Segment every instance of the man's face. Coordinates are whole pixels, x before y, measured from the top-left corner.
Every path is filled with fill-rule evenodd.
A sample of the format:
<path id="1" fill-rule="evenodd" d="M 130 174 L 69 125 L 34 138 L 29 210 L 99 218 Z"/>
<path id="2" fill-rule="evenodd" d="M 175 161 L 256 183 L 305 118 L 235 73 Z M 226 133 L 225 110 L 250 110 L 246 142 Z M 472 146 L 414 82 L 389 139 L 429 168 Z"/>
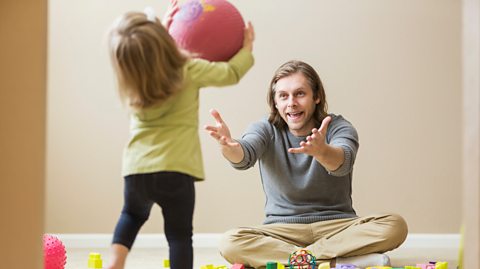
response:
<path id="1" fill-rule="evenodd" d="M 313 91 L 302 73 L 295 73 L 277 81 L 274 98 L 277 110 L 279 111 L 280 115 L 287 124 L 291 133 L 297 136 L 306 136 L 310 134 L 315 124 L 312 116 L 315 110 L 315 106 L 320 102 L 319 98 L 315 99 L 313 97 Z"/>

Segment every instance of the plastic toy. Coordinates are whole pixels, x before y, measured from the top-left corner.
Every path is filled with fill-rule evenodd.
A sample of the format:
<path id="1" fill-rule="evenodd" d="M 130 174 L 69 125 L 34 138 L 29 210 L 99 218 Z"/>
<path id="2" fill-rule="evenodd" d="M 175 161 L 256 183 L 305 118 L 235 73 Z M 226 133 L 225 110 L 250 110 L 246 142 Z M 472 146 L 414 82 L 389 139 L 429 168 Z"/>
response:
<path id="1" fill-rule="evenodd" d="M 194 57 L 198 57 L 213 61 L 228 61 L 243 45 L 244 31 L 245 23 L 240 13 L 232 4 L 225 0 L 192 0 L 180 6 L 179 10 L 174 16 L 169 32 L 179 46 L 184 49 L 192 53 Z"/>
<path id="2" fill-rule="evenodd" d="M 169 259 L 164 259 L 163 262 L 163 267 L 166 268 L 170 268 L 170 263 Z"/>
<path id="3" fill-rule="evenodd" d="M 231 269 L 245 269 L 245 268 L 244 264 L 242 264 L 236 263 L 232 265 Z"/>
<path id="4" fill-rule="evenodd" d="M 225 265 L 219 265 L 215 266 L 212 264 L 206 264 L 208 265 L 204 265 L 199 268 L 202 269 L 227 269 L 229 268 Z"/>
<path id="5" fill-rule="evenodd" d="M 66 262 L 66 251 L 64 246 L 60 239 L 53 235 L 45 234 L 43 237 L 44 262 L 44 269 L 64 269 Z"/>
<path id="6" fill-rule="evenodd" d="M 330 262 L 324 262 L 319 264 L 318 269 L 331 269 L 330 264 Z"/>
<path id="7" fill-rule="evenodd" d="M 448 262 L 436 262 L 435 265 L 435 269 L 448 269 Z"/>
<path id="8" fill-rule="evenodd" d="M 103 263 L 102 261 L 101 254 L 97 253 L 90 253 L 89 255 L 88 264 L 88 268 L 98 269 L 102 268 Z"/>
<path id="9" fill-rule="evenodd" d="M 292 253 L 289 257 L 289 267 L 290 269 L 294 269 L 295 267 L 298 269 L 315 269 L 316 259 L 311 252 L 305 249 L 301 249 Z"/>
<path id="10" fill-rule="evenodd" d="M 214 269 L 214 268 L 213 264 L 209 264 L 201 266 L 201 269 Z"/>
<path id="11" fill-rule="evenodd" d="M 277 262 L 273 262 L 269 261 L 271 262 L 267 262 L 266 267 L 266 269 L 277 269 Z"/>
<path id="12" fill-rule="evenodd" d="M 448 269 L 448 263 L 446 262 L 428 262 L 430 263 L 426 263 L 416 264 L 416 266 L 406 266 L 402 268 L 406 269 Z M 372 267 L 372 269 L 375 268 L 377 267 Z M 394 269 L 396 268 L 391 268 Z"/>
<path id="13" fill-rule="evenodd" d="M 277 262 L 267 262 L 266 267 L 266 269 L 285 269 L 285 265 L 281 263 Z M 328 269 L 330 269 L 329 267 Z"/>
<path id="14" fill-rule="evenodd" d="M 355 265 L 351 264 L 336 264 L 336 265 L 335 269 L 356 269 L 357 267 Z"/>

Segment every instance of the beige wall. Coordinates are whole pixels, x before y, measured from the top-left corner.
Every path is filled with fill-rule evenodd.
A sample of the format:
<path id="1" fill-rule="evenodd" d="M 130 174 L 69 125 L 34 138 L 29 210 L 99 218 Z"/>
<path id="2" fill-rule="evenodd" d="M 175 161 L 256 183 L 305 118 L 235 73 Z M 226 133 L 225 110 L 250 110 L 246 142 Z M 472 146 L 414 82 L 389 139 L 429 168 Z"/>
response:
<path id="1" fill-rule="evenodd" d="M 412 233 L 457 233 L 460 225 L 461 155 L 461 2 L 453 0 L 442 0 L 282 1 L 275 0 L 247 1 L 232 1 L 246 18 L 254 23 L 257 36 L 255 47 L 256 64 L 239 85 L 223 89 L 204 89 L 201 94 L 200 124 L 211 122 L 207 112 L 212 106 L 222 112 L 234 135 L 239 136 L 249 123 L 259 119 L 267 112 L 265 100 L 266 88 L 275 69 L 289 59 L 300 59 L 309 62 L 317 69 L 325 85 L 331 112 L 344 115 L 358 128 L 361 144 L 354 173 L 354 205 L 360 215 L 388 211 L 398 212 L 406 217 Z M 47 231 L 58 233 L 111 233 L 122 205 L 122 182 L 120 170 L 122 148 L 128 136 L 128 115 L 117 99 L 103 35 L 115 17 L 128 10 L 141 10 L 148 5 L 154 6 L 162 15 L 168 1 L 95 1 L 51 0 L 49 4 L 49 53 L 47 163 Z M 196 232 L 221 232 L 233 226 L 259 224 L 263 219 L 264 197 L 256 168 L 242 172 L 233 170 L 220 156 L 217 145 L 200 130 L 207 177 L 206 181 L 198 184 L 194 227 Z M 142 232 L 162 232 L 161 210 L 155 209 Z"/>
<path id="2" fill-rule="evenodd" d="M 464 251 L 463 268 L 478 268 L 480 261 L 480 169 L 479 165 L 480 161 L 480 0 L 463 0 L 463 10 L 463 33 L 463 107 L 463 180 L 463 207 L 462 223 L 464 227 L 464 246 L 462 246 Z"/>
<path id="3" fill-rule="evenodd" d="M 42 236 L 44 229 L 45 144 L 46 100 L 47 1 L 41 0 L 20 1 L 8 0 L 1 0 L 0 5 L 0 151 L 0 168 L 1 172 L 0 187 L 0 237 L 2 241 L 0 248 L 1 268 L 43 268 Z"/>

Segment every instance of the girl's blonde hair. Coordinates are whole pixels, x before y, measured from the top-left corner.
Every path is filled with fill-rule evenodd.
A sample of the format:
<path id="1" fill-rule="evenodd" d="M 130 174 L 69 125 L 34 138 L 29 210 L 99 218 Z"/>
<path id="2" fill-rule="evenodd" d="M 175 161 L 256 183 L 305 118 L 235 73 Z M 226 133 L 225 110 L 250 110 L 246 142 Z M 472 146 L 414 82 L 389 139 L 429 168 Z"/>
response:
<path id="1" fill-rule="evenodd" d="M 112 63 L 117 77 L 120 99 L 134 109 L 143 109 L 161 103 L 181 88 L 183 79 L 183 68 L 188 58 L 178 49 L 173 39 L 157 19 L 151 22 L 144 13 L 138 12 L 128 12 L 117 20 L 114 24 L 109 34 L 109 47 Z"/>

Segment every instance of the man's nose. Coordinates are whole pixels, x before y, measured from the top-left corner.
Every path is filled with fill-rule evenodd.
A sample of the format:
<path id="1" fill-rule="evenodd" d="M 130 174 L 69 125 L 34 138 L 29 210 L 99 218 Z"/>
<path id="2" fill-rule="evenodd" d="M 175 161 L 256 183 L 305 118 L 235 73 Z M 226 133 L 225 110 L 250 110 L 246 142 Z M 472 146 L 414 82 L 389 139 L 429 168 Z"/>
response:
<path id="1" fill-rule="evenodd" d="M 296 106 L 297 102 L 295 97 L 293 96 L 291 96 L 288 100 L 288 104 L 286 104 L 290 107 Z"/>

